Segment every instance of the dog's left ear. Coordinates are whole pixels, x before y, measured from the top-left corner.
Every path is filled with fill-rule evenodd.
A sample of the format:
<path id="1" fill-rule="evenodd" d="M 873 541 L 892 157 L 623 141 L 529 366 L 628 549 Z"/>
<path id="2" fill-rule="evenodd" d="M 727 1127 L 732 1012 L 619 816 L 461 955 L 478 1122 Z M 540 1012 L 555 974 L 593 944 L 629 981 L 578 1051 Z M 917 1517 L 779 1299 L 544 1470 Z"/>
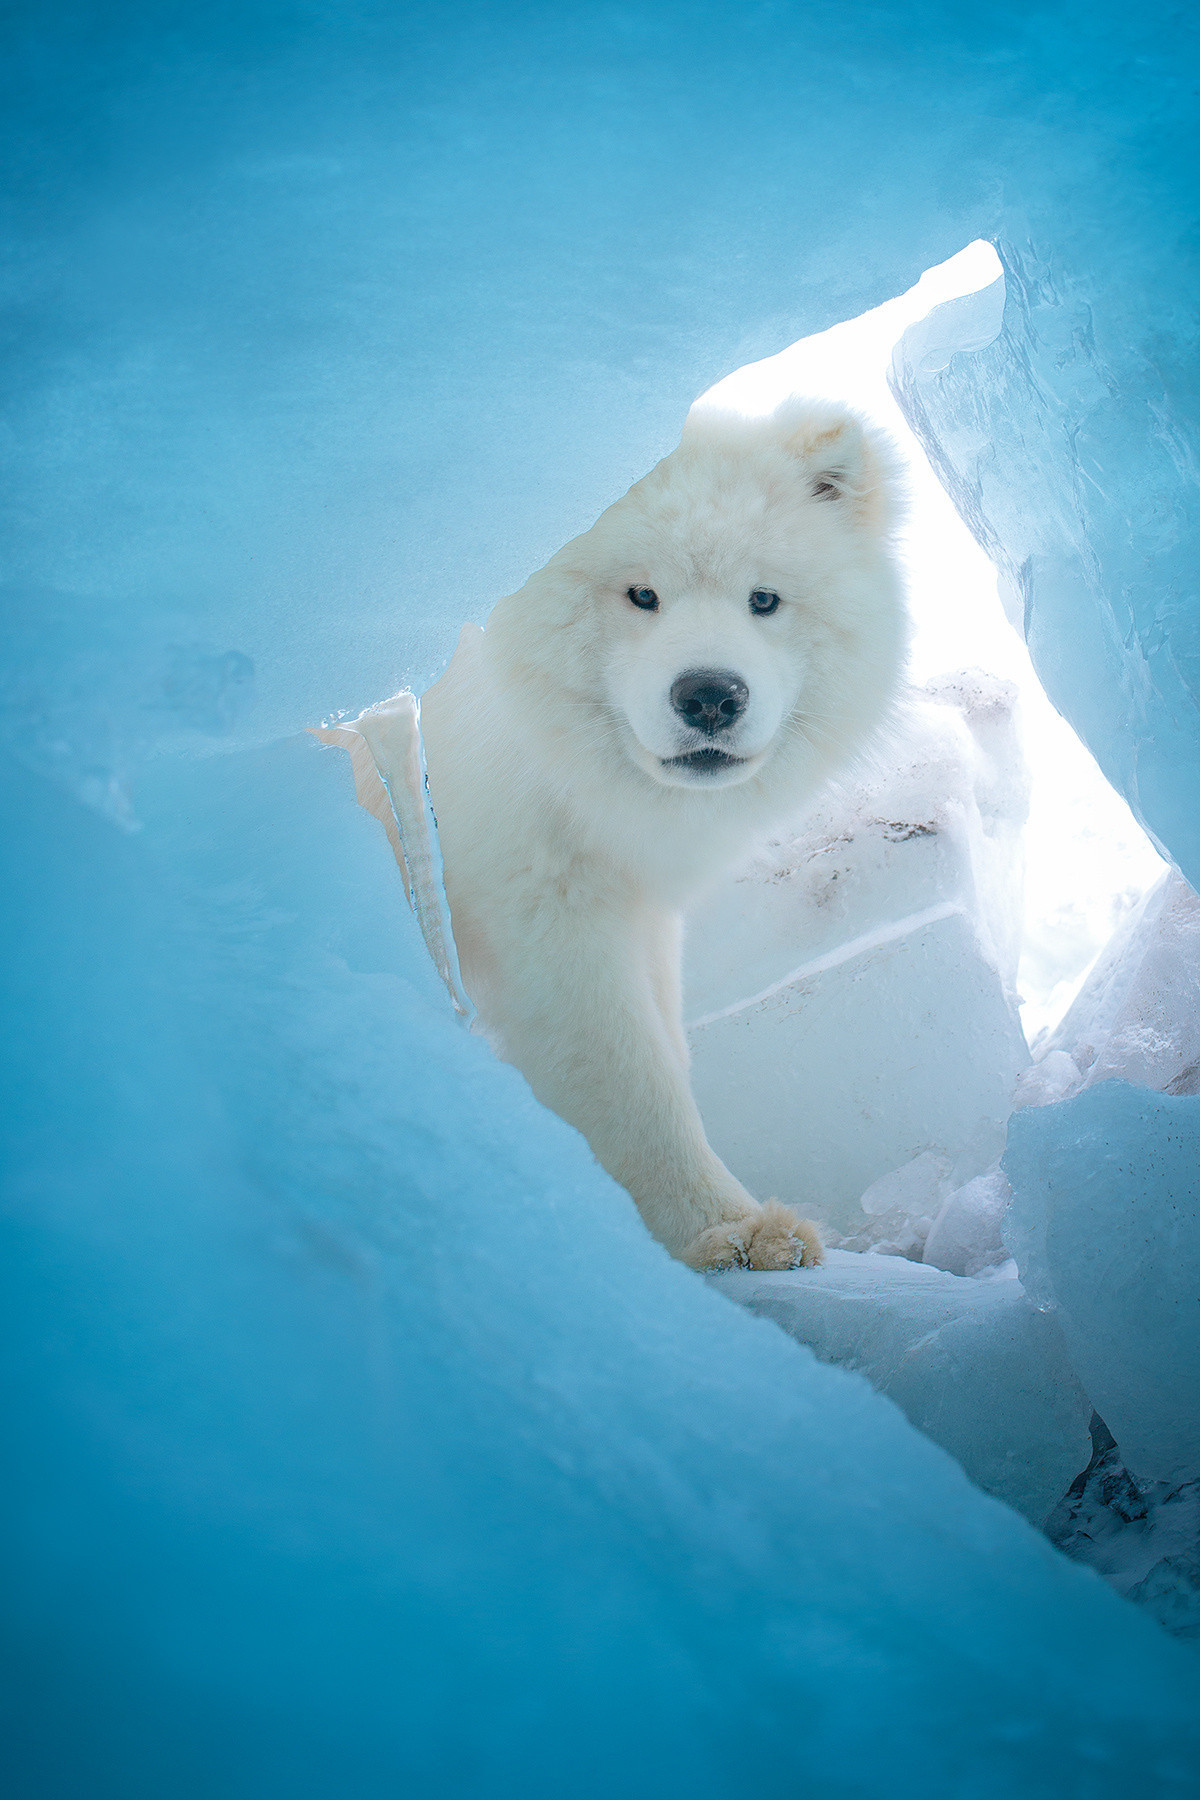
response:
<path id="1" fill-rule="evenodd" d="M 891 524 L 896 510 L 897 488 L 894 460 L 886 440 L 851 412 L 829 403 L 791 402 L 776 415 L 786 447 L 800 464 L 802 477 L 814 502 L 844 507 L 858 521 L 884 531 Z"/>

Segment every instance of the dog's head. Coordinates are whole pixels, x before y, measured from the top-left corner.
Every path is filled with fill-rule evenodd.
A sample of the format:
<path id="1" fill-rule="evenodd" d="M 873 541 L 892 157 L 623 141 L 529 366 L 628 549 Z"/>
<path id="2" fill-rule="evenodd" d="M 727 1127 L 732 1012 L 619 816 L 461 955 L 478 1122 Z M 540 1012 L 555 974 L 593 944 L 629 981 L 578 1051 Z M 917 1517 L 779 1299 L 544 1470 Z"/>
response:
<path id="1" fill-rule="evenodd" d="M 574 708 L 573 734 L 613 748 L 659 787 L 711 790 L 747 782 L 771 768 L 819 772 L 837 761 L 873 726 L 899 671 L 904 619 L 889 554 L 894 488 L 887 449 L 855 416 L 829 403 L 793 401 L 765 420 L 695 410 L 679 447 L 556 557 L 526 591 L 522 660 L 549 673 Z"/>

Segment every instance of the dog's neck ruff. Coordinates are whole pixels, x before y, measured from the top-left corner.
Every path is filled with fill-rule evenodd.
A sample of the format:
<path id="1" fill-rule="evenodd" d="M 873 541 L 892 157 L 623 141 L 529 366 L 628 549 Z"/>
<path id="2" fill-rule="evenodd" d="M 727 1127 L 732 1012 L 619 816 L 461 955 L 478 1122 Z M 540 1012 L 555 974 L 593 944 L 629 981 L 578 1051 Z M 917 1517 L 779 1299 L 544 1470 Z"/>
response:
<path id="1" fill-rule="evenodd" d="M 310 730 L 322 742 L 346 748 L 351 758 L 357 800 L 383 825 L 405 883 L 406 892 L 431 958 L 447 989 L 456 1013 L 467 1025 L 474 1021 L 475 1010 L 463 987 L 444 882 L 436 819 L 430 802 L 420 721 L 420 701 L 410 690 L 405 690 L 367 709 L 354 720 L 333 722 Z"/>

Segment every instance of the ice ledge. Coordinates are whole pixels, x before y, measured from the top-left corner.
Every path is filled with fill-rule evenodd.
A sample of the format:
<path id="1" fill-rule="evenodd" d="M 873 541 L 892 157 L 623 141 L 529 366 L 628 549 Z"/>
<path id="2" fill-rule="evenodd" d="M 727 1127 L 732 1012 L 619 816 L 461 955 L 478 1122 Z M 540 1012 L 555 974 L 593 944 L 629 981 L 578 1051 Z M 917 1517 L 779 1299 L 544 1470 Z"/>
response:
<path id="1" fill-rule="evenodd" d="M 773 1321 L 822 1360 L 863 1374 L 876 1389 L 897 1403 L 913 1425 L 953 1456 L 978 1487 L 1011 1505 L 1039 1527 L 1089 1459 L 1091 1406 L 1071 1367 L 1057 1318 L 1035 1307 L 1016 1278 L 966 1279 L 900 1257 L 830 1250 L 824 1268 L 781 1273 L 729 1272 L 708 1278 L 717 1290 L 760 1317 Z"/>

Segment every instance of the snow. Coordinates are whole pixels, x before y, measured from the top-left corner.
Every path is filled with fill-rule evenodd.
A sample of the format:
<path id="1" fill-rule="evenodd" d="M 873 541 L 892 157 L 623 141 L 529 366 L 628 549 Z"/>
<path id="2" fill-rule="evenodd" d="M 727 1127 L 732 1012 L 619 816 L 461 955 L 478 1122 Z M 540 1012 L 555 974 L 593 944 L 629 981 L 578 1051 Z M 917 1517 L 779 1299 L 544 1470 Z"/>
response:
<path id="1" fill-rule="evenodd" d="M 1195 1655 L 1157 1627 L 1184 1609 L 1193 1462 L 1196 1098 L 1100 1080 L 1056 1103 L 1061 1061 L 1007 1127 L 1017 1282 L 942 1274 L 901 1257 L 832 1261 L 821 1296 L 820 1354 L 865 1359 L 906 1410 L 668 1260 L 580 1141 L 454 1020 L 377 823 L 354 806 L 351 771 L 303 730 L 437 676 L 457 637 L 670 447 L 692 398 L 730 372 L 898 296 L 916 322 L 915 278 L 978 237 L 996 238 L 1007 276 L 1005 326 L 989 346 L 922 358 L 899 392 L 948 487 L 997 560 L 1049 691 L 1183 875 L 1197 876 L 1193 434 L 1194 20 L 1120 9 L 797 8 L 663 5 L 168 8 L 24 9 L 11 23 L 6 85 L 3 815 L 6 1397 L 3 1586 L 14 1699 L 6 1746 L 13 1791 L 73 1800 L 608 1796 L 1079 1797 L 1192 1794 L 1200 1772 Z M 947 773 L 936 837 L 888 838 L 889 813 L 834 795 L 827 821 L 856 820 L 846 912 L 703 1002 L 710 1014 L 771 988 L 785 1034 L 796 970 L 869 1103 L 820 1177 L 845 1223 L 934 1237 L 989 1166 L 1022 1067 L 1015 993 L 1052 1029 L 1109 933 L 1154 881 L 1158 866 L 1082 755 L 1063 775 L 1091 841 L 1042 798 L 1077 752 L 1038 706 L 979 549 L 960 532 L 911 549 L 939 642 L 918 622 L 914 684 L 977 664 L 1019 687 L 1032 768 L 1037 929 L 1014 986 L 1004 823 L 981 718 L 942 693 L 919 702 Z M 1174 1083 L 1191 1065 L 1147 906 L 1132 980 L 1088 989 L 1062 1053 Z M 1041 1386 L 1059 1340 L 1134 1483 L 1098 1465 L 1055 1531 L 1073 1553 L 1143 1506 L 1106 1547 L 1136 1610 L 965 1475 L 954 1456 L 1033 1515 L 1080 1443 L 1069 1383 Z M 910 1033 L 912 1110 L 879 1081 L 883 1014 L 912 1001 L 906 959 L 923 961 L 939 1018 Z M 928 765 L 894 817 L 928 824 Z M 792 864 L 779 893 L 805 917 L 811 891 Z M 930 475 L 914 497 L 954 522 Z M 738 893 L 770 915 L 769 882 Z"/>

